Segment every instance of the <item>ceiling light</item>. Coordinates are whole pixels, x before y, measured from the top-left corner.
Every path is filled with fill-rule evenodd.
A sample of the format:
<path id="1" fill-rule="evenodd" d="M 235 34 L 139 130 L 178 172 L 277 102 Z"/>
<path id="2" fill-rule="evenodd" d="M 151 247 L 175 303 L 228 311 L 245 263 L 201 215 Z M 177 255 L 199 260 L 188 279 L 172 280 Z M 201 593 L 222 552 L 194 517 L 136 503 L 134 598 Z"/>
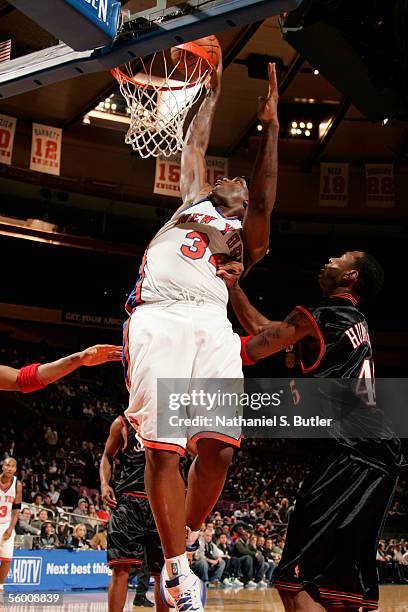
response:
<path id="1" fill-rule="evenodd" d="M 308 137 L 312 134 L 311 133 L 310 130 L 306 130 L 305 132 L 305 136 Z"/>
<path id="2" fill-rule="evenodd" d="M 388 124 L 389 120 L 388 118 L 385 118 L 382 123 L 383 126 L 386 126 Z"/>
<path id="3" fill-rule="evenodd" d="M 319 70 L 315 69 L 314 71 L 314 75 L 317 76 L 320 74 Z"/>
<path id="4" fill-rule="evenodd" d="M 256 128 L 259 132 L 262 131 L 263 127 L 262 124 L 258 123 L 260 124 L 257 124 Z"/>
<path id="5" fill-rule="evenodd" d="M 295 121 L 293 122 L 292 123 L 292 128 L 296 128 L 298 127 L 298 123 Z"/>
<path id="6" fill-rule="evenodd" d="M 296 132 L 297 135 L 301 135 L 302 134 L 302 130 L 301 129 L 297 129 Z"/>
<path id="7" fill-rule="evenodd" d="M 299 126 L 301 129 L 304 129 L 306 126 L 304 122 L 301 122 Z"/>
<path id="8" fill-rule="evenodd" d="M 307 126 L 308 131 L 309 130 L 313 129 L 313 124 L 312 122 L 308 122 L 306 128 Z"/>
<path id="9" fill-rule="evenodd" d="M 292 128 L 291 130 L 291 134 L 294 135 L 298 134 L 297 133 L 297 129 L 296 128 Z"/>

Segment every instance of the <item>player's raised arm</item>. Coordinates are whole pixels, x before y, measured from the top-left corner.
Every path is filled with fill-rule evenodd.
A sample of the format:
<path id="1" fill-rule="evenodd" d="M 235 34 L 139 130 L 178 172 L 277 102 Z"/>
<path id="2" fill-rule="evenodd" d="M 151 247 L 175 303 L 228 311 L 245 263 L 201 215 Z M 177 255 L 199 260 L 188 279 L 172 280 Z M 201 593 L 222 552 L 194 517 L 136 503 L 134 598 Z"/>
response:
<path id="1" fill-rule="evenodd" d="M 0 365 L 0 390 L 19 390 L 18 379 L 19 370 L 8 366 Z"/>
<path id="2" fill-rule="evenodd" d="M 259 98 L 258 105 L 258 116 L 262 126 L 261 139 L 249 190 L 249 202 L 243 222 L 243 233 L 246 250 L 246 271 L 266 255 L 269 246 L 270 224 L 270 218 L 276 199 L 278 168 L 278 147 L 279 125 L 277 109 L 278 105 L 278 89 L 275 64 L 270 63 L 268 67 L 269 83 L 269 90 L 266 98 Z"/>
<path id="3" fill-rule="evenodd" d="M 181 156 L 180 190 L 182 197 L 183 205 L 187 205 L 208 194 L 212 188 L 207 181 L 207 168 L 205 160 L 205 156 L 208 146 L 216 107 L 221 91 L 222 60 L 213 71 L 207 92 L 198 111 L 192 120 L 188 128 Z"/>
<path id="4" fill-rule="evenodd" d="M 122 354 L 122 347 L 113 345 L 96 345 L 77 353 L 62 358 L 56 361 L 44 364 L 31 364 L 20 369 L 20 370 L 6 366 L 0 366 L 0 390 L 9 390 L 20 391 L 25 393 L 41 389 L 50 384 L 71 373 L 82 366 L 94 366 L 103 364 L 110 361 L 117 361 L 121 360 Z"/>
<path id="5" fill-rule="evenodd" d="M 113 462 L 116 455 L 123 446 L 124 439 L 122 434 L 123 422 L 121 418 L 117 417 L 111 425 L 110 429 L 109 436 L 106 442 L 99 469 L 101 485 L 101 492 L 104 502 L 110 507 L 115 507 L 117 503 L 114 491 L 111 486 L 112 470 Z"/>

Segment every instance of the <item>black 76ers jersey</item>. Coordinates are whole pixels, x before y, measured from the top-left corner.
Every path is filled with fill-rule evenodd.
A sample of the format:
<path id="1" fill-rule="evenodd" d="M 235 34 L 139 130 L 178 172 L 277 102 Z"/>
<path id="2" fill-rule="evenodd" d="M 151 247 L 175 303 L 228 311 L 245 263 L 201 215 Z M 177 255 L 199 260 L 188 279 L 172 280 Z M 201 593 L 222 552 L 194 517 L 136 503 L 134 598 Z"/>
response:
<path id="1" fill-rule="evenodd" d="M 329 434 L 341 444 L 353 448 L 353 452 L 365 457 L 383 466 L 402 465 L 403 461 L 400 442 L 389 426 L 383 409 L 387 407 L 377 405 L 375 389 L 375 376 L 371 345 L 367 323 L 363 314 L 358 310 L 356 298 L 348 293 L 342 293 L 323 299 L 317 307 L 306 308 L 298 305 L 299 310 L 309 318 L 315 329 L 317 337 L 304 338 L 292 349 L 295 359 L 291 358 L 291 352 L 287 350 L 285 357 L 286 364 L 293 376 L 335 379 L 332 383 L 322 381 L 314 387 L 294 377 L 290 383 L 294 402 L 299 408 L 306 399 L 327 417 L 327 410 L 333 410 L 330 414 L 337 419 Z"/>
<path id="2" fill-rule="evenodd" d="M 298 306 L 299 310 L 309 318 L 315 329 L 318 338 L 304 338 L 297 345 L 298 359 L 302 374 L 317 377 L 344 378 L 374 378 L 374 370 L 371 345 L 368 328 L 364 316 L 356 307 L 357 301 L 350 293 L 342 293 L 323 299 L 318 306 L 310 308 Z"/>
<path id="3" fill-rule="evenodd" d="M 144 476 L 145 464 L 145 449 L 142 443 L 138 437 L 135 430 L 126 419 L 120 416 L 125 432 L 125 442 L 123 447 L 118 455 L 121 465 L 120 475 L 115 480 L 114 488 L 117 495 L 126 493 L 145 492 Z"/>

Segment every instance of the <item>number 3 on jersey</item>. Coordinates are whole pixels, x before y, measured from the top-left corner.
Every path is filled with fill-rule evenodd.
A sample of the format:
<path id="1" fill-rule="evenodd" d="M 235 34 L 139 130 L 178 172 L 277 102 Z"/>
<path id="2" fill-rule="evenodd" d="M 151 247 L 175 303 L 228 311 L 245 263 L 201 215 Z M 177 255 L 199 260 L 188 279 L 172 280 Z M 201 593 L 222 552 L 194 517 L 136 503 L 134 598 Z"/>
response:
<path id="1" fill-rule="evenodd" d="M 183 255 L 191 259 L 196 260 L 202 258 L 209 244 L 210 240 L 207 234 L 200 232 L 196 231 L 192 231 L 186 234 L 187 239 L 191 240 L 191 244 L 183 244 L 180 249 Z"/>

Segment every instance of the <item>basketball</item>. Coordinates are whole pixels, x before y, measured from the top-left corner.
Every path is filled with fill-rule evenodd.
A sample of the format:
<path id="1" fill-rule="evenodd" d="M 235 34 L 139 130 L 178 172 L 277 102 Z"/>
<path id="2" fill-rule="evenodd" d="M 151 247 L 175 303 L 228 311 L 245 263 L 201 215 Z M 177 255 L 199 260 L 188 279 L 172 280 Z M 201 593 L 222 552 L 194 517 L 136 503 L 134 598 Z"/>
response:
<path id="1" fill-rule="evenodd" d="M 197 76 L 198 79 L 207 67 L 206 61 L 199 64 L 200 58 L 193 53 L 177 47 L 172 47 L 170 53 L 173 64 L 179 72 L 189 77 L 192 76 Z M 222 56 L 222 51 L 218 40 L 214 34 L 194 41 L 193 42 L 205 50 L 209 56 L 211 61 L 214 66 L 217 66 Z"/>

